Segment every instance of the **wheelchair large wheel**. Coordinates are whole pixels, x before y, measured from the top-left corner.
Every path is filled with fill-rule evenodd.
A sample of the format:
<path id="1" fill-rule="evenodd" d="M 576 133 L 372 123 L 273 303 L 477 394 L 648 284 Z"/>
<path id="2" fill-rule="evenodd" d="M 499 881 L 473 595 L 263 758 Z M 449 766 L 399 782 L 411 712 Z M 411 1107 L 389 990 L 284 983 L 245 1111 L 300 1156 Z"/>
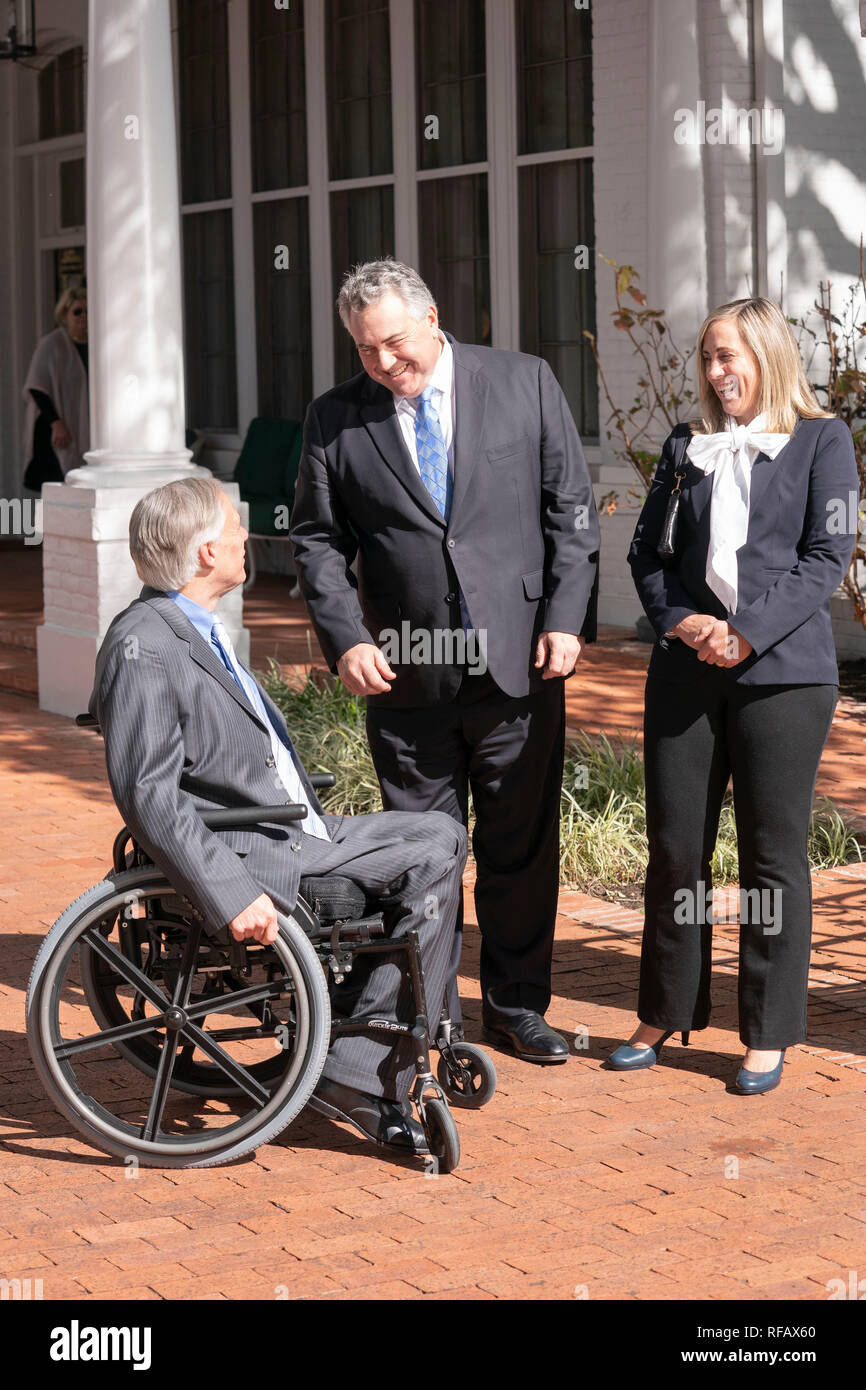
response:
<path id="1" fill-rule="evenodd" d="M 169 889 L 161 899 L 152 899 L 146 916 L 128 918 L 125 907 L 118 925 L 118 945 L 129 960 L 151 978 L 163 978 L 168 989 L 173 987 L 177 964 L 176 958 L 163 959 L 163 946 L 183 938 L 183 909 Z M 82 945 L 80 961 L 81 981 L 92 1015 L 102 1029 L 116 1028 L 144 1015 L 146 1000 L 112 962 L 88 945 Z M 242 1093 L 237 1084 L 222 1068 L 202 1056 L 188 1042 L 177 1051 L 171 1087 L 195 1096 L 232 1097 Z M 193 1003 L 216 989 L 236 993 L 245 988 L 245 980 L 233 970 L 227 945 L 208 944 L 199 954 L 200 974 L 193 981 L 190 998 Z M 160 1039 L 151 1033 L 117 1040 L 113 1046 L 137 1068 L 155 1078 L 161 1057 Z M 282 1071 L 282 1059 L 273 1055 L 251 1064 L 248 1071 L 260 1082 L 268 1086 Z M 305 931 L 313 920 L 305 903 L 300 899 L 292 916 Z M 271 1008 L 265 999 L 253 1006 L 263 1024 Z M 112 928 L 110 917 L 100 925 L 103 935 Z"/>
<path id="2" fill-rule="evenodd" d="M 27 998 L 28 1040 L 36 1069 L 54 1103 L 97 1148 L 131 1162 L 160 1167 L 209 1167 L 246 1155 L 284 1129 L 306 1104 L 320 1076 L 330 1041 L 330 1010 L 323 972 L 309 939 L 294 915 L 279 914 L 279 935 L 272 947 L 248 946 L 249 975 L 226 989 L 222 954 L 155 868 L 145 867 L 113 875 L 84 894 L 63 913 L 47 935 L 33 967 Z M 94 967 L 97 958 L 111 968 L 111 978 Z"/>
<path id="3" fill-rule="evenodd" d="M 497 1084 L 497 1073 L 492 1061 L 483 1049 L 473 1044 L 461 1042 L 450 1045 L 450 1057 L 441 1054 L 437 1066 L 438 1079 L 451 1104 L 458 1108 L 477 1109 L 485 1105 L 495 1093 Z"/>

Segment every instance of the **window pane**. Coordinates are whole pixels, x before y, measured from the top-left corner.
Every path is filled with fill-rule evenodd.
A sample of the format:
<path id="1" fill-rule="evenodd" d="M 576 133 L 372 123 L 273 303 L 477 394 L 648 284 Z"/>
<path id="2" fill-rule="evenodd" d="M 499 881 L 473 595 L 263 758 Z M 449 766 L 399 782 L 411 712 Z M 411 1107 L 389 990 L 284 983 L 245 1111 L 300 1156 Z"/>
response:
<path id="1" fill-rule="evenodd" d="M 307 180 L 305 99 L 304 20 L 303 0 L 294 0 L 289 9 L 277 9 L 271 0 L 249 0 L 251 117 L 254 192 L 303 185 Z"/>
<path id="2" fill-rule="evenodd" d="M 486 128 L 485 9 L 477 0 L 416 0 L 416 34 L 418 113 L 418 165 L 422 170 L 485 160 L 487 156 Z M 432 116 L 438 119 L 438 131 L 427 119 Z"/>
<path id="3" fill-rule="evenodd" d="M 312 395 L 311 356 L 312 352 L 309 261 L 308 199 L 288 198 L 254 204 L 254 234 L 256 321 L 258 352 L 258 409 L 260 415 L 302 421 Z"/>
<path id="4" fill-rule="evenodd" d="M 576 10 L 570 0 L 518 0 L 518 40 L 519 153 L 525 153 L 588 146 L 593 144 L 592 111 L 592 77 L 591 16 L 588 10 Z"/>
<path id="5" fill-rule="evenodd" d="M 523 166 L 519 171 L 521 338 L 521 349 L 546 359 L 559 380 L 582 436 L 591 440 L 598 437 L 597 381 L 594 360 L 582 330 L 595 331 L 595 262 L 592 175 L 591 160 Z M 576 268 L 577 246 L 587 246 L 586 268 Z"/>
<path id="6" fill-rule="evenodd" d="M 393 237 L 394 205 L 393 186 L 387 185 L 382 187 L 338 192 L 331 195 L 332 268 L 335 300 L 345 273 L 357 264 L 394 254 Z M 363 370 L 353 342 L 335 310 L 334 365 L 336 383 L 343 381 Z"/>
<path id="7" fill-rule="evenodd" d="M 84 120 L 83 48 L 75 47 L 60 54 L 41 70 L 38 80 L 39 122 L 39 139 L 46 139 L 83 132 Z"/>
<path id="8" fill-rule="evenodd" d="M 227 24 L 226 19 L 226 0 L 178 0 L 181 181 L 182 201 L 187 204 L 230 197 L 231 192 Z"/>
<path id="9" fill-rule="evenodd" d="M 442 325 L 460 341 L 489 343 L 491 334 L 487 175 L 480 174 L 451 178 L 424 180 L 418 184 L 420 272 L 436 298 Z"/>
<path id="10" fill-rule="evenodd" d="M 393 172 L 390 84 L 390 45 L 388 4 L 380 0 L 327 0 L 327 62 L 330 160 L 331 179 L 362 177 Z"/>
<path id="11" fill-rule="evenodd" d="M 228 210 L 183 215 L 186 394 L 187 424 L 194 428 L 237 429 L 235 326 L 233 278 L 233 248 L 231 214 Z"/>
<path id="12" fill-rule="evenodd" d="M 85 162 L 83 158 L 62 161 L 59 165 L 60 203 L 60 227 L 82 227 L 85 222 Z"/>

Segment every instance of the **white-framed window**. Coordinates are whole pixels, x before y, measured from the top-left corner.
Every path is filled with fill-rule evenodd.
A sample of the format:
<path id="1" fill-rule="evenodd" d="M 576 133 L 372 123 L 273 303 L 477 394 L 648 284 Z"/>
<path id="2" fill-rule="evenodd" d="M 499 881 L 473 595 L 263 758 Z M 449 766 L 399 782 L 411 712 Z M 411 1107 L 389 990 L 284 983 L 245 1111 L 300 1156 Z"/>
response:
<path id="1" fill-rule="evenodd" d="M 595 330 L 591 21 L 571 0 L 289 0 L 175 0 L 184 253 L 188 423 L 234 443 L 255 413 L 302 419 L 308 400 L 361 368 L 333 306 L 343 272 L 359 261 L 390 254 L 417 266 L 436 296 L 443 324 L 459 339 L 537 353 L 552 363 L 585 439 L 598 436 L 597 384 L 583 329 Z"/>

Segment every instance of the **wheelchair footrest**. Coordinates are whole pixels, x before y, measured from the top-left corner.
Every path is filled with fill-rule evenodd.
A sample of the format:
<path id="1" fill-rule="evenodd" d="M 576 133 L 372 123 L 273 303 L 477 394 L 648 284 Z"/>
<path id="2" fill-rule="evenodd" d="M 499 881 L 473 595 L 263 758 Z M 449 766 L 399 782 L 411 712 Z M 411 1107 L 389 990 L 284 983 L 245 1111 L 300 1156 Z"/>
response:
<path id="1" fill-rule="evenodd" d="M 385 928 L 382 913 L 361 918 L 322 924 L 313 936 L 313 940 L 330 940 L 333 945 L 340 942 L 364 943 L 385 936 Z"/>

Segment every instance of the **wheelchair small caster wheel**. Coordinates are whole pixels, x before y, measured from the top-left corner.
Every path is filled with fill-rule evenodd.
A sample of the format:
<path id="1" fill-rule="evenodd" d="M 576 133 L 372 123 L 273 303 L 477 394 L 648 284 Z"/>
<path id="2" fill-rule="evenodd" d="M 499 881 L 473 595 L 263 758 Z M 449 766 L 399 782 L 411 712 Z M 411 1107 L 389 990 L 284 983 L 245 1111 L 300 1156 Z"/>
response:
<path id="1" fill-rule="evenodd" d="M 437 1077 L 450 1102 L 457 1108 L 477 1109 L 485 1105 L 495 1093 L 497 1084 L 497 1075 L 494 1064 L 484 1050 L 474 1044 L 462 1042 L 451 1046 L 449 1054 L 441 1054 L 437 1066 Z"/>
<path id="2" fill-rule="evenodd" d="M 458 1165 L 460 1158 L 460 1143 L 457 1129 L 446 1103 L 438 1098 L 432 1098 L 424 1102 L 422 1120 L 424 1130 L 431 1156 L 436 1160 L 437 1171 L 443 1173 L 452 1172 Z"/>

